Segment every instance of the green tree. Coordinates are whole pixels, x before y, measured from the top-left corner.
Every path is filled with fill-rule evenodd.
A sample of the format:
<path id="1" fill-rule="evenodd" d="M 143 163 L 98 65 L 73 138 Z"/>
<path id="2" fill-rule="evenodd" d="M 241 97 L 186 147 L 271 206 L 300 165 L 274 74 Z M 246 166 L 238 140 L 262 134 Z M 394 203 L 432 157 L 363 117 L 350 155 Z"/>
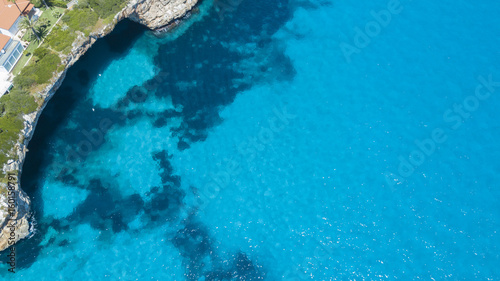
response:
<path id="1" fill-rule="evenodd" d="M 46 18 L 41 18 L 37 20 L 36 25 L 38 27 L 40 27 L 41 26 L 46 28 L 50 26 L 50 21 Z"/>
<path id="2" fill-rule="evenodd" d="M 48 32 L 48 30 L 46 26 L 36 26 L 34 29 L 37 36 L 34 38 L 33 39 L 36 43 L 40 44 L 44 37 L 45 38 L 47 36 Z"/>
<path id="3" fill-rule="evenodd" d="M 79 0 L 78 2 L 78 6 L 81 8 L 88 8 L 93 11 L 94 11 L 91 6 L 89 0 Z"/>
<path id="4" fill-rule="evenodd" d="M 14 3 L 23 18 L 20 24 L 21 28 L 30 29 L 35 35 L 38 39 L 40 42 L 40 38 L 36 32 L 35 32 L 33 23 L 32 22 L 27 15 L 23 15 L 23 13 L 17 4 L 16 0 L 7 0 L 10 2 Z"/>
<path id="5" fill-rule="evenodd" d="M 50 9 L 50 8 L 44 0 L 32 0 L 30 1 L 35 7 L 40 8 L 41 8 L 43 4 L 44 5 L 46 9 Z"/>
<path id="6" fill-rule="evenodd" d="M 46 2 L 44 1 L 46 0 L 42 0 L 43 3 L 47 9 L 50 9 Z"/>
<path id="7" fill-rule="evenodd" d="M 37 32 L 36 33 L 35 27 L 32 21 L 26 16 L 21 20 L 20 25 L 20 27 L 29 31 L 27 32 L 31 31 L 36 37 L 37 41 L 41 42 L 41 39 Z"/>
<path id="8" fill-rule="evenodd" d="M 46 48 L 42 47 L 40 47 L 36 49 L 35 50 L 33 53 L 34 56 L 37 57 L 37 61 L 43 59 L 46 55 L 50 53 L 50 50 Z"/>

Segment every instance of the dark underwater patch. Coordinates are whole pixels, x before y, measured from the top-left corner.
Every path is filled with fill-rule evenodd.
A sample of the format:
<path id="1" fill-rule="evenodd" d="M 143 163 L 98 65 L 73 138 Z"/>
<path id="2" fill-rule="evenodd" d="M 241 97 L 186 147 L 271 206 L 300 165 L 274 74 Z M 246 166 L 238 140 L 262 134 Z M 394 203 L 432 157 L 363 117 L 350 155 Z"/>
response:
<path id="1" fill-rule="evenodd" d="M 171 110 L 166 110 L 162 112 L 155 115 L 155 119 L 156 118 L 153 124 L 154 127 L 157 128 L 163 127 L 167 125 L 168 125 L 170 119 L 172 118 L 181 116 L 181 113 L 178 112 L 174 110 L 170 109 Z"/>
<path id="2" fill-rule="evenodd" d="M 127 230 L 128 224 L 135 219 L 137 215 L 144 207 L 144 201 L 137 193 L 122 199 L 121 195 L 102 183 L 100 179 L 94 179 L 90 181 L 88 189 L 90 192 L 84 202 L 80 204 L 70 216 L 64 219 L 70 224 L 79 224 L 87 222 L 94 228 L 104 231 L 112 231 L 116 233 Z"/>
<path id="3" fill-rule="evenodd" d="M 235 259 L 235 265 L 236 271 L 232 277 L 242 280 L 264 280 L 265 274 L 260 271 L 258 266 L 254 265 L 254 263 L 249 259 L 245 253 L 239 252 Z"/>
<path id="4" fill-rule="evenodd" d="M 171 184 L 176 186 L 180 186 L 180 177 L 176 175 L 173 174 L 173 168 L 169 160 L 173 157 L 167 153 L 166 149 L 161 151 L 153 154 L 153 160 L 157 161 L 159 165 L 159 174 L 161 178 L 163 184 Z"/>
<path id="5" fill-rule="evenodd" d="M 316 1 L 306 0 L 292 0 L 290 4 L 293 9 L 299 8 L 310 9 L 318 9 L 322 7 L 323 6 L 329 6 L 333 5 L 332 1 L 330 0 L 320 0 Z"/>
<path id="6" fill-rule="evenodd" d="M 219 17 L 215 9 L 202 22 L 194 23 L 187 32 L 175 40 L 162 45 L 154 61 L 160 71 L 159 75 L 147 81 L 142 87 L 153 89 L 157 98 L 171 97 L 175 108 L 182 108 L 182 124 L 173 130 L 175 135 L 179 138 L 178 149 L 183 150 L 189 148 L 191 143 L 205 140 L 208 134 L 208 130 L 222 122 L 219 114 L 220 108 L 233 102 L 237 94 L 252 87 L 256 83 L 279 80 L 292 80 L 295 74 L 295 70 L 290 60 L 284 53 L 284 48 L 275 45 L 271 36 L 293 15 L 287 7 L 288 1 L 243 1 L 233 12 L 224 14 L 224 18 Z M 158 117 L 153 121 L 155 127 L 165 126 L 169 121 Z M 263 9 L 274 12 L 263 12 Z"/>
<path id="7" fill-rule="evenodd" d="M 92 153 L 98 151 L 103 142 L 88 138 L 82 134 L 82 130 L 89 132 L 99 127 L 101 120 L 109 119 L 114 126 L 124 126 L 129 121 L 148 117 L 156 128 L 168 125 L 171 119 L 181 117 L 183 123 L 171 131 L 179 140 L 177 145 L 180 150 L 188 149 L 193 142 L 205 141 L 211 129 L 223 121 L 219 114 L 222 108 L 232 103 L 238 94 L 259 83 L 293 79 L 295 70 L 283 47 L 274 42 L 272 35 L 286 23 L 292 15 L 286 0 L 262 1 L 243 1 L 241 5 L 222 19 L 214 10 L 200 22 L 196 23 L 183 35 L 176 40 L 162 45 L 154 61 L 160 72 L 157 77 L 130 89 L 126 97 L 113 108 L 93 107 L 87 96 L 91 86 L 101 72 L 114 60 L 126 55 L 134 41 L 145 32 L 145 28 L 127 21 L 121 22 L 111 34 L 100 40 L 68 71 L 66 79 L 43 113 L 38 123 L 36 132 L 28 148 L 31 152 L 27 156 L 22 175 L 23 188 L 33 200 L 32 206 L 39 225 L 33 238 L 20 242 L 18 249 L 27 255 L 19 259 L 22 268 L 31 266 L 43 248 L 40 244 L 51 226 L 59 233 L 67 232 L 82 223 L 88 222 L 92 227 L 108 233 L 129 232 L 127 224 L 136 218 L 141 211 L 145 213 L 143 219 L 151 222 L 148 227 L 176 221 L 183 207 L 185 192 L 180 188 L 181 178 L 173 173 L 170 156 L 167 150 L 157 152 L 151 156 L 158 162 L 158 172 L 162 181 L 162 186 L 153 187 L 148 196 L 152 199 L 147 203 L 137 194 L 124 198 L 116 189 L 107 187 L 107 183 L 113 183 L 113 178 L 95 178 L 85 182 L 78 182 L 76 175 L 86 173 L 80 162 L 67 163 L 67 148 L 73 149 L 85 140 L 92 145 Z M 204 276 L 209 280 L 262 280 L 265 276 L 264 271 L 243 253 L 237 253 L 229 268 L 222 265 L 222 261 L 218 258 L 206 226 L 199 222 L 189 219 L 176 227 L 181 229 L 169 241 L 177 248 L 183 258 L 189 281 Z M 56 180 L 91 191 L 89 196 L 66 218 L 47 221 L 43 214 L 43 202 L 39 193 L 41 181 L 46 175 L 48 169 L 63 169 Z M 153 114 L 135 110 L 126 110 L 130 103 L 142 103 L 152 98 L 161 100 L 170 97 L 176 109 Z M 64 234 L 50 240 L 48 246 L 65 246 L 78 241 L 69 241 Z M 207 257 L 213 260 L 217 268 L 208 268 L 202 261 Z M 85 155 L 79 155 L 77 159 L 83 163 L 87 160 Z M 70 119 L 77 127 L 66 126 Z M 131 100 L 135 96 L 144 98 Z"/>
<path id="8" fill-rule="evenodd" d="M 162 186 L 153 187 L 147 195 L 152 199 L 144 207 L 145 214 L 153 224 L 178 221 L 180 210 L 184 207 L 183 203 L 186 193 L 180 188 L 181 184 L 181 178 L 173 173 L 173 168 L 169 160 L 171 157 L 166 150 L 165 150 L 154 153 L 152 157 L 159 165 L 158 173 L 161 178 Z"/>
<path id="9" fill-rule="evenodd" d="M 260 280 L 264 280 L 266 275 L 262 270 L 261 266 L 257 266 L 250 260 L 246 254 L 242 252 L 238 252 L 232 262 L 231 268 L 227 270 L 222 270 L 214 271 L 210 272 L 205 275 L 207 281 L 212 280 L 242 280 L 249 281 Z"/>
<path id="10" fill-rule="evenodd" d="M 204 257 L 210 254 L 211 250 L 211 241 L 205 226 L 190 219 L 183 229 L 179 230 L 171 241 L 174 246 L 178 249 L 184 260 L 183 263 L 186 269 L 185 277 L 189 280 L 198 280 L 203 274 L 205 265 L 203 262 Z"/>
<path id="11" fill-rule="evenodd" d="M 81 133 L 81 129 L 90 129 L 99 128 L 99 121 L 105 118 L 110 118 L 115 124 L 123 124 L 120 113 L 108 109 L 96 108 L 91 112 L 92 106 L 84 102 L 87 96 L 91 82 L 96 80 L 100 72 L 104 69 L 114 60 L 126 55 L 133 43 L 145 32 L 146 28 L 126 20 L 118 24 L 114 31 L 103 39 L 97 41 L 89 51 L 68 71 L 65 79 L 61 86 L 47 105 L 39 119 L 35 133 L 27 148 L 31 151 L 26 156 L 26 160 L 23 167 L 22 180 L 22 187 L 30 197 L 34 197 L 38 188 L 37 181 L 42 177 L 45 167 L 49 167 L 56 160 L 61 161 L 58 166 L 67 166 L 66 159 L 55 159 L 54 155 L 63 152 L 66 146 L 74 146 L 86 138 Z M 65 128 L 65 124 L 70 119 L 77 123 L 77 129 L 71 129 Z M 39 217 L 43 215 L 43 208 L 34 207 L 37 211 L 35 216 Z M 61 141 L 63 147 L 52 147 L 57 143 L 56 140 Z M 77 114 L 73 119 L 69 116 Z M 61 176 L 69 176 L 68 172 Z"/>

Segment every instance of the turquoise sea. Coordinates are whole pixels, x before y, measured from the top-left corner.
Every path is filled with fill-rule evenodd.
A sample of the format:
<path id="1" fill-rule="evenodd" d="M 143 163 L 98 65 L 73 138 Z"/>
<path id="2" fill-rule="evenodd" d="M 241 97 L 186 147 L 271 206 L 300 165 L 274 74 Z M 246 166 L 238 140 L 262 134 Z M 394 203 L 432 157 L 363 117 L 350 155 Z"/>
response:
<path id="1" fill-rule="evenodd" d="M 500 280 L 500 125 L 500 4 L 494 1 L 448 0 L 437 1 L 385 0 L 362 1 L 328 0 L 205 0 L 180 27 L 166 34 L 156 35 L 135 23 L 123 20 L 109 36 L 99 40 L 68 73 L 65 81 L 43 112 L 32 140 L 22 174 L 22 187 L 32 199 L 34 234 L 17 245 L 17 274 L 9 273 L 7 264 L 0 264 L 1 280 L 417 280 Z M 2 262 L 8 259 L 3 251 Z"/>

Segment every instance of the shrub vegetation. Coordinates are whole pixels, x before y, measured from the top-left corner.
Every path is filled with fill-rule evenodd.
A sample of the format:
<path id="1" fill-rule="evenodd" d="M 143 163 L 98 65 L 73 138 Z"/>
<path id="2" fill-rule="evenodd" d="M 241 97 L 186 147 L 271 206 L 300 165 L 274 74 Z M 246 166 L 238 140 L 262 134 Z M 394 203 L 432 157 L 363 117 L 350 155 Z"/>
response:
<path id="1" fill-rule="evenodd" d="M 67 24 L 70 29 L 80 31 L 84 33 L 88 36 L 88 35 L 99 19 L 99 15 L 95 12 L 88 8 L 82 8 L 80 9 L 75 9 L 67 13 L 63 16 L 62 21 Z"/>
<path id="2" fill-rule="evenodd" d="M 38 60 L 33 64 L 31 64 L 23 68 L 20 74 L 14 78 L 14 84 L 18 89 L 23 90 L 28 90 L 36 84 L 44 84 L 49 82 L 61 61 L 58 55 L 54 53 L 49 53 L 49 50 L 45 51 L 41 51 L 42 58 L 38 58 Z"/>
<path id="3" fill-rule="evenodd" d="M 71 51 L 72 44 L 76 37 L 76 34 L 67 29 L 63 30 L 61 27 L 57 26 L 52 31 L 50 35 L 51 36 L 48 36 L 46 40 L 49 46 L 53 49 L 59 52 L 68 53 Z"/>
<path id="4" fill-rule="evenodd" d="M 65 1 L 59 0 L 45 0 L 45 3 L 49 6 L 61 7 L 62 8 L 67 8 L 67 3 Z"/>
<path id="5" fill-rule="evenodd" d="M 18 88 L 14 88 L 10 93 L 5 95 L 0 98 L 0 164 L 2 165 L 8 161 L 9 157 L 9 153 L 19 137 L 19 133 L 23 128 L 24 120 L 22 116 L 31 112 L 33 112 L 38 108 L 34 98 L 29 92 L 21 90 Z M 0 171 L 0 175 L 4 173 Z"/>
<path id="6" fill-rule="evenodd" d="M 88 3 L 92 8 L 99 16 L 100 18 L 105 19 L 111 16 L 113 16 L 117 13 L 123 8 L 126 1 L 122 0 L 88 0 Z"/>

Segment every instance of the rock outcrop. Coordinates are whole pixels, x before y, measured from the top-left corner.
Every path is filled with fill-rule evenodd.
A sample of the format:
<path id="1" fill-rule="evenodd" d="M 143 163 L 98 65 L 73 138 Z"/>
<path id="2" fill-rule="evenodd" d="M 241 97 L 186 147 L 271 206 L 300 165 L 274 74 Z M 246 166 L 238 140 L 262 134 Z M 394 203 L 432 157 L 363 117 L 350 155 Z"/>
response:
<path id="1" fill-rule="evenodd" d="M 113 30 L 117 22 L 126 18 L 130 19 L 146 26 L 153 30 L 162 28 L 181 18 L 193 8 L 199 0 L 131 0 L 123 10 L 116 15 L 114 23 L 103 27 L 100 31 L 92 34 L 88 37 L 80 37 L 76 39 L 72 50 L 68 56 L 61 59 L 66 65 L 65 69 L 54 77 L 52 84 L 39 93 L 43 100 L 43 104 L 39 110 L 31 114 L 25 116 L 24 128 L 14 149 L 18 159 L 10 161 L 7 165 L 2 168 L 5 173 L 13 173 L 17 174 L 15 186 L 16 206 L 15 212 L 7 212 L 8 198 L 4 196 L 0 196 L 0 251 L 6 250 L 9 246 L 9 239 L 13 232 L 16 242 L 28 236 L 31 232 L 29 219 L 30 213 L 30 201 L 28 197 L 22 189 L 20 181 L 22 168 L 27 151 L 27 146 L 33 135 L 38 120 L 42 112 L 46 105 L 62 83 L 69 68 L 94 44 L 96 40 L 105 36 Z M 17 222 L 14 228 L 9 227 L 9 222 L 13 220 Z M 7 188 L 7 186 L 0 186 L 2 188 Z"/>
<path id="2" fill-rule="evenodd" d="M 125 17 L 142 24 L 152 29 L 159 29 L 169 24 L 183 16 L 193 8 L 197 4 L 198 0 L 132 0 L 128 6 L 123 11 L 121 16 Z"/>

